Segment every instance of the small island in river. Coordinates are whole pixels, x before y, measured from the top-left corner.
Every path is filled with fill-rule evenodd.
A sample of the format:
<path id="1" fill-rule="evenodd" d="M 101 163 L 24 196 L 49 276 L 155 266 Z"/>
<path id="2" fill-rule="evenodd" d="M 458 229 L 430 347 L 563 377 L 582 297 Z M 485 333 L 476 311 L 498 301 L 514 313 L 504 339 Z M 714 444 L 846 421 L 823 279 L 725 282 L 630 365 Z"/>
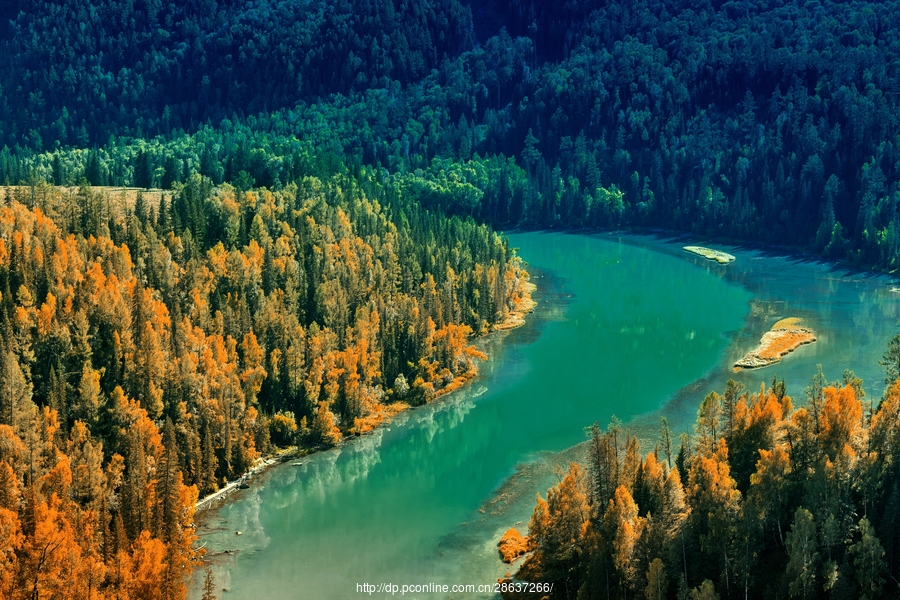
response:
<path id="1" fill-rule="evenodd" d="M 815 332 L 807 327 L 798 326 L 800 319 L 795 317 L 778 320 L 770 330 L 763 335 L 758 346 L 734 364 L 734 373 L 744 368 L 756 368 L 763 367 L 780 362 L 783 356 L 793 351 L 802 345 L 816 342 Z"/>
<path id="2" fill-rule="evenodd" d="M 734 256 L 724 252 L 700 246 L 684 246 L 683 248 L 685 251 L 699 255 L 710 260 L 714 260 L 721 264 L 729 264 L 735 260 Z"/>

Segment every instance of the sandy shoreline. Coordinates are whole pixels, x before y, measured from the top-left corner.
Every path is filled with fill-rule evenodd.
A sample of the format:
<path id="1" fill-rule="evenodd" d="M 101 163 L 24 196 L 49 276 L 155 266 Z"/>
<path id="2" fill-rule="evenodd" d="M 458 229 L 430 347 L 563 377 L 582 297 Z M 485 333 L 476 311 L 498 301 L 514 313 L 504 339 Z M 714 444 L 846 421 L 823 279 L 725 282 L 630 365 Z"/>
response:
<path id="1" fill-rule="evenodd" d="M 239 479 L 229 482 L 227 485 L 213 493 L 206 496 L 198 501 L 194 506 L 195 513 L 203 511 L 209 508 L 218 500 L 223 500 L 234 492 L 240 489 L 240 485 L 250 481 L 256 476 L 272 466 L 286 461 L 295 456 L 297 451 L 296 447 L 291 447 L 286 449 L 281 450 L 276 453 L 260 459 L 243 475 Z"/>

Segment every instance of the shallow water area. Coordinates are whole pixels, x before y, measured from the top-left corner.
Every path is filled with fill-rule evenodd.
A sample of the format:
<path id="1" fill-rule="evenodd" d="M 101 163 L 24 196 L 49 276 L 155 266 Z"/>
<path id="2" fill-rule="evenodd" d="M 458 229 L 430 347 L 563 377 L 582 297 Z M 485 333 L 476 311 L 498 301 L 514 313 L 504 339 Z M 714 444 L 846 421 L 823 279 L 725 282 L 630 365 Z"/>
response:
<path id="1" fill-rule="evenodd" d="M 776 375 L 787 380 L 789 393 L 798 397 L 821 362 L 830 381 L 850 367 L 864 379 L 870 395 L 879 396 L 883 387 L 877 362 L 896 327 L 900 295 L 890 293 L 885 278 L 847 274 L 818 263 L 768 255 L 753 249 L 714 246 L 738 257 L 734 264 L 720 265 L 681 250 L 690 240 L 637 236 L 526 233 L 510 235 L 511 243 L 533 267 L 539 306 L 520 329 L 488 336 L 482 343 L 491 357 L 474 383 L 430 406 L 402 413 L 387 427 L 334 449 L 271 469 L 225 505 L 203 516 L 199 539 L 211 555 L 217 590 L 228 588 L 227 598 L 346 598 L 358 595 L 358 584 L 488 584 L 517 567 L 501 564 L 496 545 L 505 528 L 516 525 L 524 534 L 536 494 L 555 482 L 554 470 L 579 456 L 584 427 L 617 416 L 651 441 L 664 414 L 676 434 L 691 425 L 702 396 L 735 377 L 753 391 Z M 734 374 L 730 368 L 776 320 L 790 316 L 800 317 L 817 332 L 818 342 L 800 348 L 775 366 Z M 405 597 L 492 597 L 488 594 L 413 594 Z M 203 572 L 197 571 L 190 597 L 199 598 Z"/>
<path id="2" fill-rule="evenodd" d="M 666 416 L 675 432 L 686 430 L 692 426 L 700 400 L 709 391 L 722 391 L 728 378 L 740 381 L 749 391 L 758 391 L 761 384 L 771 385 L 773 378 L 784 380 L 795 407 L 805 402 L 804 390 L 820 363 L 829 382 L 842 381 L 844 369 L 849 369 L 862 378 L 867 396 L 876 406 L 884 390 L 884 372 L 878 363 L 887 348 L 889 340 L 900 331 L 900 294 L 890 292 L 895 280 L 891 277 L 814 259 L 808 256 L 788 254 L 764 248 L 725 245 L 717 247 L 738 257 L 733 264 L 722 266 L 698 257 L 685 256 L 700 267 L 719 274 L 726 281 L 740 286 L 752 294 L 745 325 L 721 358 L 720 364 L 704 377 L 675 393 L 670 401 L 658 411 L 643 415 L 632 423 L 637 428 L 658 428 L 659 416 Z M 782 318 L 798 317 L 802 326 L 813 329 L 817 342 L 800 347 L 784 357 L 782 361 L 767 367 L 733 372 L 732 365 L 746 353 L 757 346 L 762 335 Z M 677 244 L 689 238 L 627 235 L 621 238 L 628 243 L 673 256 L 678 255 Z"/>

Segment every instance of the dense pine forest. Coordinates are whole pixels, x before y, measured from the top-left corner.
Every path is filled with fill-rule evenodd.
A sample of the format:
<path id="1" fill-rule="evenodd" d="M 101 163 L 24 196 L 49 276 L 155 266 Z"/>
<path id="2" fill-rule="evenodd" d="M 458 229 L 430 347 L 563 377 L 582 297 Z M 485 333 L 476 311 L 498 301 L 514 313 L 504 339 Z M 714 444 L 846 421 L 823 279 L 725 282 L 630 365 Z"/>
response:
<path id="1" fill-rule="evenodd" d="M 571 2 L 563 5 L 535 0 L 344 2 L 295 3 L 272 0 L 244 3 L 209 0 L 170 4 L 154 0 L 6 2 L 0 47 L 8 59 L 0 70 L 0 182 L 57 182 L 170 187 L 198 172 L 217 182 L 243 180 L 278 189 L 299 176 L 289 140 L 314 140 L 319 148 L 389 172 L 453 178 L 475 186 L 480 192 L 446 208 L 500 226 L 560 227 L 662 225 L 712 235 L 785 244 L 888 269 L 898 267 L 897 91 L 900 87 L 900 46 L 890 31 L 900 12 L 899 3 L 833 2 Z"/>
<path id="2" fill-rule="evenodd" d="M 471 377 L 482 354 L 471 340 L 502 322 L 524 301 L 527 273 L 496 228 L 663 227 L 726 239 L 783 245 L 889 272 L 900 267 L 900 41 L 892 32 L 900 17 L 900 2 L 843 2 L 443 0 L 286 1 L 0 0 L 0 198 L 0 598 L 181 598 L 196 560 L 193 506 L 278 446 L 328 446 L 372 428 L 403 406 L 422 404 Z M 796 410 L 780 382 L 753 395 L 734 387 L 704 399 L 695 437 L 642 454 L 621 426 L 592 432 L 589 468 L 574 467 L 535 512 L 522 579 L 557 582 L 557 597 L 888 597 L 897 592 L 900 494 L 893 449 L 900 389 L 891 387 L 882 403 L 867 403 L 854 376 L 830 387 L 819 374 Z"/>
<path id="3" fill-rule="evenodd" d="M 900 463 L 897 452 L 900 418 L 900 380 L 896 380 L 896 349 L 891 358 L 892 381 L 880 403 L 870 401 L 854 372 L 846 370 L 842 380 L 828 384 L 821 368 L 806 388 L 803 404 L 796 408 L 781 380 L 752 393 L 731 380 L 721 395 L 712 391 L 700 404 L 693 436 L 683 435 L 678 445 L 665 425 L 654 448 L 642 455 L 639 441 L 616 420 L 604 431 L 595 424 L 590 430 L 588 467 L 573 462 L 545 498 L 539 497 L 524 540 L 516 530 L 507 534 L 517 553 L 531 551 L 516 573 L 517 580 L 555 583 L 552 598 L 625 598 L 713 600 L 719 598 L 875 599 L 896 597 L 900 562 Z M 509 592 L 507 598 L 532 597 Z"/>

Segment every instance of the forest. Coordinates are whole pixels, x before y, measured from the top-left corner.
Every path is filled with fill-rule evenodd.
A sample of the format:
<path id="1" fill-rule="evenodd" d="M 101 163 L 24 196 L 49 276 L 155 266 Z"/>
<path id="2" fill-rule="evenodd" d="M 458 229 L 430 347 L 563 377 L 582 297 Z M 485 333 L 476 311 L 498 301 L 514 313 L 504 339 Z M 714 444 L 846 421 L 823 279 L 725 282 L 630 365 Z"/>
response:
<path id="1" fill-rule="evenodd" d="M 562 6 L 537 0 L 442 1 L 430 5 L 413 1 L 313 3 L 300 12 L 290 2 L 264 0 L 250 4 L 210 0 L 170 4 L 155 0 L 105 0 L 87 5 L 69 0 L 49 0 L 20 5 L 0 38 L 7 60 L 0 71 L 0 181 L 104 184 L 169 187 L 196 172 L 233 184 L 242 170 L 258 184 L 278 188 L 298 175 L 282 139 L 310 141 L 346 159 L 401 175 L 452 170 L 484 194 L 478 201 L 446 209 L 501 227 L 572 227 L 661 226 L 726 238 L 779 244 L 887 270 L 898 267 L 897 89 L 900 84 L 900 44 L 888 33 L 900 12 L 900 3 L 832 2 L 569 2 Z"/>
<path id="2" fill-rule="evenodd" d="M 828 383 L 820 365 L 796 407 L 782 380 L 752 392 L 730 379 L 723 393 L 711 392 L 700 403 L 693 435 L 682 434 L 679 445 L 664 422 L 653 449 L 642 455 L 640 441 L 615 419 L 604 432 L 597 424 L 588 429 L 588 465 L 573 463 L 544 498 L 539 496 L 524 540 L 516 530 L 506 534 L 519 542 L 518 553 L 530 552 L 515 574 L 518 581 L 555 582 L 552 598 L 617 598 L 714 600 L 721 598 L 879 599 L 896 597 L 900 560 L 900 463 L 897 453 L 900 431 L 900 382 L 897 378 L 898 336 L 886 361 L 890 384 L 880 402 L 873 402 L 863 390 L 862 381 L 848 370 L 839 381 Z"/>
<path id="3" fill-rule="evenodd" d="M 900 18 L 900 2 L 746 1 L 346 0 L 330 1 L 0 0 L 0 150 L 0 598 L 183 598 L 187 575 L 196 563 L 194 502 L 237 477 L 274 447 L 325 447 L 370 430 L 403 406 L 422 404 L 463 384 L 484 356 L 472 342 L 521 307 L 529 274 L 497 229 L 666 228 L 734 242 L 761 242 L 890 272 L 900 267 L 900 41 L 891 33 Z M 881 404 L 868 403 L 852 374 L 832 385 L 817 374 L 802 407 L 795 408 L 780 382 L 753 394 L 732 386 L 703 400 L 695 434 L 673 452 L 667 429 L 660 447 L 645 456 L 621 425 L 592 430 L 590 464 L 572 468 L 536 510 L 521 579 L 556 581 L 559 597 L 787 597 L 881 598 L 896 592 L 898 485 L 893 449 L 900 389 L 893 385 Z"/>
<path id="4" fill-rule="evenodd" d="M 326 447 L 367 431 L 404 406 L 421 404 L 471 378 L 484 355 L 469 339 L 503 321 L 522 299 L 527 274 L 502 237 L 469 219 L 443 218 L 403 199 L 398 188 L 383 186 L 363 167 L 355 175 L 343 170 L 324 178 L 306 177 L 275 191 L 216 186 L 198 174 L 154 200 L 139 193 L 132 199 L 90 186 L 59 188 L 47 185 L 5 189 L 0 207 L 0 598 L 184 598 L 187 575 L 202 553 L 194 545 L 194 502 L 244 473 L 262 455 L 285 446 Z"/>

